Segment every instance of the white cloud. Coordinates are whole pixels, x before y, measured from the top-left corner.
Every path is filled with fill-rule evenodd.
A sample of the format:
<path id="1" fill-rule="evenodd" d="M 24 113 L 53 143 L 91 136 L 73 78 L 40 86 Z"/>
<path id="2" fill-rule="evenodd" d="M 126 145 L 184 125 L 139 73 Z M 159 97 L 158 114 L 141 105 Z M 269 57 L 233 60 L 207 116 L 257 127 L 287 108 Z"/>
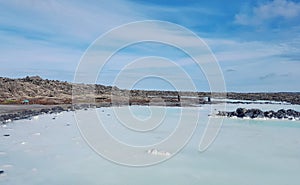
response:
<path id="1" fill-rule="evenodd" d="M 88 39 L 89 42 L 96 37 L 108 30 L 126 22 L 136 20 L 139 15 L 129 6 L 128 2 L 121 0 L 116 0 L 110 3 L 106 1 L 94 1 L 94 3 L 89 3 L 74 1 L 59 1 L 55 0 L 47 1 L 33 1 L 35 0 L 24 1 L 12 0 L 12 1 L 1 2 L 3 16 L 0 17 L 1 25 L 6 26 L 12 26 L 21 30 L 33 30 L 38 32 L 51 33 L 61 38 L 59 39 L 66 39 L 71 36 L 74 39 Z"/>
<path id="2" fill-rule="evenodd" d="M 296 18 L 300 16 L 300 3 L 293 2 L 288 0 L 276 0 L 269 2 L 253 8 L 251 12 L 242 12 L 236 15 L 235 18 L 235 23 L 243 25 L 260 25 L 265 23 L 270 20 L 278 18 L 288 19 L 292 19 Z"/>
<path id="3" fill-rule="evenodd" d="M 46 68 L 49 66 L 60 69 L 75 69 L 80 58 L 87 46 L 97 37 L 110 29 L 121 24 L 141 18 L 134 10 L 127 1 L 117 0 L 113 2 L 105 1 L 94 1 L 94 3 L 88 3 L 81 1 L 61 1 L 53 0 L 37 1 L 33 0 L 23 1 L 13 0 L 11 1 L 0 1 L 0 42 L 1 56 L 0 63 L 5 67 L 20 67 L 25 70 L 32 68 Z"/>
<path id="4" fill-rule="evenodd" d="M 259 61 L 259 60 L 267 58 L 277 57 L 283 54 L 286 49 L 288 49 L 280 45 L 265 42 L 261 41 L 256 41 L 240 42 L 234 40 L 224 39 L 205 39 L 205 40 L 212 49 L 213 50 L 215 55 L 220 62 L 238 62 L 242 64 L 242 63 Z M 287 45 L 285 45 L 285 47 L 290 47 Z"/>

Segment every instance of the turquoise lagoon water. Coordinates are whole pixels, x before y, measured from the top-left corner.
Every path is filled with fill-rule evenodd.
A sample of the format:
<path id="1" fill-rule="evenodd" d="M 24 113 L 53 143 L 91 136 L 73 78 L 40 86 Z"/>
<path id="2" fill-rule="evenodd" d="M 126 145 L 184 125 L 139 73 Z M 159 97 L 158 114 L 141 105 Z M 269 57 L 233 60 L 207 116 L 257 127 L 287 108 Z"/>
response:
<path id="1" fill-rule="evenodd" d="M 183 184 L 238 185 L 264 185 L 268 184 L 277 185 L 295 185 L 300 183 L 300 121 L 225 119 L 221 129 L 214 143 L 204 152 L 198 152 L 198 146 L 208 118 L 210 107 L 205 106 L 199 109 L 195 108 L 184 108 L 202 112 L 201 113 L 197 129 L 189 143 L 176 155 L 165 162 L 147 167 L 129 167 L 116 164 L 106 160 L 93 151 L 82 138 L 76 124 L 73 112 L 65 112 L 59 115 L 41 115 L 37 119 L 16 121 L 0 127 L 0 168 L 6 172 L 0 175 L 0 184 L 11 185 L 22 185 L 26 184 L 35 185 L 77 184 L 106 185 L 168 184 L 179 185 Z M 177 116 L 182 108 L 166 108 L 166 117 L 162 125 L 153 131 L 148 133 L 133 134 L 115 120 L 114 113 L 111 108 L 99 108 L 98 113 L 104 117 L 105 126 L 109 132 L 119 139 L 133 144 L 140 145 L 156 142 L 168 136 L 176 126 Z M 134 106 L 131 111 L 140 119 L 146 119 L 151 116 L 151 112 L 145 107 Z M 257 105 L 260 109 L 276 109 L 283 108 L 279 105 Z M 242 105 L 229 105 L 230 110 Z M 298 106 L 290 106 L 298 110 Z M 11 134 L 4 138 L 3 134 Z M 254 105 L 246 105 L 252 107 Z"/>

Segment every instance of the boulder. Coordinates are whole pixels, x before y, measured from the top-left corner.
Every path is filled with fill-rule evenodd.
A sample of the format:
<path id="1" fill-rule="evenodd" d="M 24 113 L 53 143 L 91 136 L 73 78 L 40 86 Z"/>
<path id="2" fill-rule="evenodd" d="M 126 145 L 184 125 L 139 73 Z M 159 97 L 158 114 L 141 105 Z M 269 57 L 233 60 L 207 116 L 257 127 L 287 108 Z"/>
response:
<path id="1" fill-rule="evenodd" d="M 236 108 L 236 113 L 237 117 L 243 118 L 244 117 L 246 112 L 247 112 L 247 109 L 243 108 L 238 108 L 237 110 Z"/>

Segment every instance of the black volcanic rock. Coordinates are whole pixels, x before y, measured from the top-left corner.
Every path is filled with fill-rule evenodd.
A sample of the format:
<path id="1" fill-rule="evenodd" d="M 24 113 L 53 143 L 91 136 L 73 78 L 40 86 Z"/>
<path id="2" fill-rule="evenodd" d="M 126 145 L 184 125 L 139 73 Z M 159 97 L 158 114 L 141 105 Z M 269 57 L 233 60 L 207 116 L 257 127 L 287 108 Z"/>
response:
<path id="1" fill-rule="evenodd" d="M 259 109 L 248 109 L 245 114 L 246 117 L 255 118 L 263 118 L 264 116 L 264 112 Z"/>
<path id="2" fill-rule="evenodd" d="M 63 110 L 65 109 L 59 106 L 57 106 L 55 107 L 54 107 L 50 110 L 52 110 L 52 113 L 59 113 L 66 110 Z"/>
<path id="3" fill-rule="evenodd" d="M 40 112 L 43 113 L 49 113 L 51 110 L 47 108 L 45 109 L 41 109 Z"/>
<path id="4" fill-rule="evenodd" d="M 251 109 L 239 108 L 235 110 L 237 111 L 227 112 L 223 111 L 219 111 L 217 115 L 220 116 L 232 117 L 247 118 L 253 118 L 251 119 L 258 118 L 270 118 L 285 119 L 294 120 L 292 119 L 299 120 L 300 120 L 300 112 L 290 109 L 287 110 L 281 109 L 276 112 L 271 110 L 263 112 L 262 110 L 258 109 Z"/>
<path id="5" fill-rule="evenodd" d="M 288 109 L 286 112 L 287 115 L 290 116 L 296 117 L 300 117 L 300 112 L 294 111 L 296 110 Z"/>
<path id="6" fill-rule="evenodd" d="M 238 108 L 235 112 L 238 118 L 239 117 L 241 118 L 244 117 L 246 112 L 247 112 L 247 109 L 243 108 Z"/>
<path id="7" fill-rule="evenodd" d="M 264 113 L 264 117 L 268 118 L 272 118 L 275 117 L 275 112 L 271 110 L 272 111 L 265 111 Z"/>

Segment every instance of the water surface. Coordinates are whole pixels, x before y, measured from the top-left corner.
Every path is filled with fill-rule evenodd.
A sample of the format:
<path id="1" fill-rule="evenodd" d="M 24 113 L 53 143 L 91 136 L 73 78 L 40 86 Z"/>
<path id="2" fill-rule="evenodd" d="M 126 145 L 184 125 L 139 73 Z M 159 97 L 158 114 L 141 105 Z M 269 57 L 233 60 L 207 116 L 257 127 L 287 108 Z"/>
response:
<path id="1" fill-rule="evenodd" d="M 16 121 L 0 127 L 0 168 L 6 172 L 0 176 L 0 184 L 20 185 L 29 184 L 35 185 L 72 184 L 97 184 L 110 185 L 171 184 L 175 185 L 184 184 L 238 185 L 267 184 L 277 185 L 288 184 L 298 184 L 300 180 L 300 122 L 296 121 L 270 120 L 258 120 L 226 119 L 216 140 L 205 152 L 198 152 L 198 146 L 208 118 L 210 107 L 205 105 L 201 110 L 201 116 L 197 129 L 188 145 L 174 157 L 163 163 L 148 167 L 126 167 L 108 161 L 96 154 L 83 140 L 76 125 L 73 112 L 65 112 L 59 115 L 42 115 L 37 119 Z M 175 127 L 177 116 L 181 108 L 167 108 L 165 123 L 152 132 L 134 135 L 123 126 L 118 123 L 111 108 L 98 108 L 98 113 L 104 117 L 106 128 L 118 138 L 138 145 L 156 142 L 168 136 Z M 132 111 L 139 119 L 146 119 L 150 114 L 148 108 L 133 107 Z M 282 108 L 269 105 L 261 108 L 266 109 L 273 109 Z M 230 105 L 228 109 L 235 109 L 237 105 Z M 9 133 L 9 137 L 2 136 Z"/>

